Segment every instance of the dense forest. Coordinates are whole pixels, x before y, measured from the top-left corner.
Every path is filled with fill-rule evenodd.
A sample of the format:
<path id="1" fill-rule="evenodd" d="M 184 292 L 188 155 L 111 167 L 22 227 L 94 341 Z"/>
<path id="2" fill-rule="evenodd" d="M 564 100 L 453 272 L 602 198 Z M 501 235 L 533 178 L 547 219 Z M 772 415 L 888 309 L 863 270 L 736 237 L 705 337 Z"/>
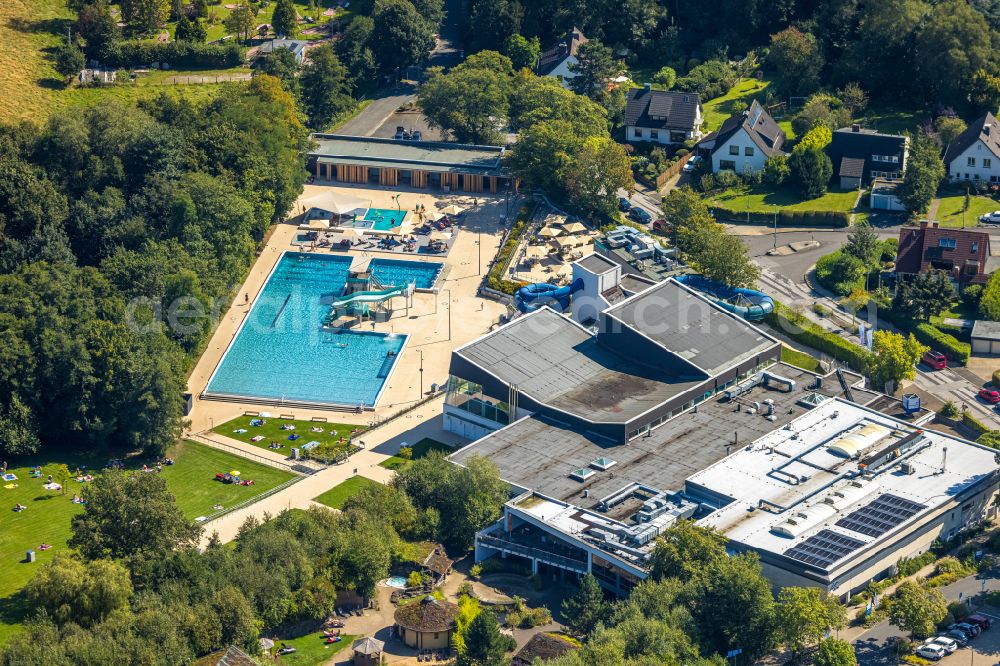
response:
<path id="1" fill-rule="evenodd" d="M 30 124 L 0 127 L 0 425 L 0 453 L 21 455 L 52 444 L 76 450 L 105 447 L 161 453 L 180 434 L 186 373 L 225 304 L 249 268 L 268 226 L 288 213 L 306 177 L 300 154 L 307 137 L 292 100 L 273 77 L 261 76 L 248 86 L 228 88 L 215 100 L 200 107 L 164 96 L 135 108 L 108 101 L 84 110 L 54 115 L 43 128 Z"/>
<path id="2" fill-rule="evenodd" d="M 1000 89 L 997 48 L 1000 43 L 1000 4 L 995 0 L 725 0 L 709 3 L 694 0 L 618 1 L 543 0 L 526 4 L 512 0 L 471 0 L 465 28 L 465 39 L 471 50 L 494 48 L 518 34 L 549 46 L 575 25 L 590 39 L 605 43 L 629 66 L 653 71 L 667 65 L 683 75 L 707 61 L 737 60 L 754 50 L 775 55 L 768 64 L 781 78 L 783 93 L 805 96 L 824 85 L 837 89 L 855 81 L 879 101 L 894 104 L 941 104 L 962 108 L 970 104 L 995 107 Z"/>

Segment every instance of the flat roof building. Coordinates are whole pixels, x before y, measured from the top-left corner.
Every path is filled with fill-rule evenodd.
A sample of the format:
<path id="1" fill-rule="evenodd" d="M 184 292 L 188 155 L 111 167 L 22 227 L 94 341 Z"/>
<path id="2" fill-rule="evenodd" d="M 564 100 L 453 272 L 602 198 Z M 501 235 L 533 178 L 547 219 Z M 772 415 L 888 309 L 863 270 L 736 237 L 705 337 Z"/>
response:
<path id="1" fill-rule="evenodd" d="M 998 466 L 994 450 L 921 427 L 935 415 L 925 409 L 906 411 L 898 400 L 865 388 L 863 376 L 840 370 L 821 376 L 780 362 L 778 341 L 671 279 L 604 307 L 589 328 L 546 308 L 532 312 L 453 352 L 445 411 L 445 427 L 477 440 L 449 456 L 458 465 L 478 454 L 494 462 L 517 496 L 505 505 L 503 518 L 476 535 L 476 561 L 495 556 L 525 558 L 535 573 L 565 577 L 591 572 L 606 589 L 623 595 L 648 575 L 649 559 L 659 535 L 682 518 L 716 528 L 728 539 L 730 552 L 755 551 L 774 586 L 816 585 L 836 595 L 847 595 L 892 572 L 898 559 L 923 553 L 936 538 L 949 538 L 993 512 Z M 598 259 L 584 258 L 573 267 L 600 277 L 618 270 Z"/>
<path id="2" fill-rule="evenodd" d="M 489 191 L 494 193 L 508 185 L 509 172 L 502 163 L 504 147 L 461 144 L 448 142 L 418 141 L 330 134 L 312 134 L 313 147 L 307 152 L 308 167 L 317 179 L 333 180 L 350 183 L 392 185 L 402 184 L 417 187 L 438 187 L 452 191 L 478 192 Z"/>

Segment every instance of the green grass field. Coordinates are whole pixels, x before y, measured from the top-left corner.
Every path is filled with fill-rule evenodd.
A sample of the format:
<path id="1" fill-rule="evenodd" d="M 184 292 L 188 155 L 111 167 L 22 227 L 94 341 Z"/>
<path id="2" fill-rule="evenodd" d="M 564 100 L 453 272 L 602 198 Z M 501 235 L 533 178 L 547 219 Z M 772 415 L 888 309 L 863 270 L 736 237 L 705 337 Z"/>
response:
<path id="1" fill-rule="evenodd" d="M 65 493 L 44 490 L 45 476 L 39 479 L 29 478 L 30 466 L 39 465 L 44 469 L 47 464 L 66 463 L 72 471 L 79 465 L 99 474 L 107 460 L 96 456 L 64 458 L 37 456 L 18 463 L 9 470 L 18 477 L 16 489 L 0 488 L 0 587 L 0 645 L 16 629 L 25 609 L 16 594 L 27 582 L 40 565 L 50 560 L 55 553 L 66 548 L 72 517 L 84 508 L 72 502 L 73 494 L 83 494 L 86 484 L 70 480 Z M 212 512 L 212 505 L 228 506 L 258 495 L 291 478 L 292 474 L 193 442 L 182 442 L 167 454 L 175 459 L 175 465 L 164 467 L 162 474 L 185 516 L 192 519 Z M 255 480 L 254 486 L 233 486 L 214 481 L 214 473 L 240 470 L 245 478 Z M 36 549 L 36 564 L 24 563 L 27 549 Z M 16 513 L 11 510 L 16 503 L 29 507 L 25 511 Z M 41 543 L 52 545 L 52 550 L 37 551 Z"/>
<path id="2" fill-rule="evenodd" d="M 439 441 L 428 438 L 424 438 L 413 445 L 413 459 L 418 459 L 426 456 L 429 452 L 434 450 L 448 452 L 454 451 L 455 449 Z M 411 461 L 394 455 L 378 464 L 383 467 L 394 471 L 406 467 Z"/>
<path id="3" fill-rule="evenodd" d="M 709 196 L 709 203 L 719 204 L 736 211 L 767 212 L 775 212 L 776 207 L 783 210 L 836 211 L 851 212 L 858 195 L 857 190 L 830 190 L 822 197 L 806 200 L 793 188 L 764 185 L 752 189 L 747 193 L 737 190 L 728 190 Z"/>
<path id="4" fill-rule="evenodd" d="M 252 416 L 241 416 L 214 428 L 213 432 L 265 449 L 273 442 L 282 446 L 274 451 L 289 455 L 292 447 L 300 446 L 310 441 L 318 441 L 322 445 L 340 446 L 345 449 L 347 445 L 346 439 L 361 426 L 346 424 L 282 419 L 271 417 L 265 419 L 265 424 L 261 426 L 251 426 L 250 422 L 260 417 Z M 282 430 L 281 425 L 295 425 L 295 431 Z M 292 434 L 298 434 L 302 437 L 293 442 L 287 439 Z M 323 432 L 313 432 L 312 428 L 322 428 Z M 261 440 L 254 442 L 252 438 L 263 436 Z M 245 434 L 234 432 L 236 430 L 246 430 Z"/>
<path id="5" fill-rule="evenodd" d="M 329 644 L 325 643 L 325 638 L 321 630 L 294 638 L 274 638 L 276 647 L 283 645 L 296 648 L 296 652 L 282 655 L 278 663 L 285 664 L 294 664 L 298 666 L 313 666 L 325 663 L 343 650 L 348 648 L 358 636 L 350 635 L 343 635 L 340 642 Z"/>
<path id="6" fill-rule="evenodd" d="M 941 226 L 950 227 L 963 227 L 963 209 L 965 197 L 964 193 L 942 192 L 941 200 L 935 216 L 935 221 L 940 222 Z M 969 209 L 964 216 L 964 222 L 966 227 L 973 227 L 977 225 L 979 216 L 1000 209 L 1000 203 L 988 197 L 973 195 L 970 199 Z"/>
<path id="7" fill-rule="evenodd" d="M 819 361 L 811 355 L 791 348 L 786 346 L 781 346 L 781 361 L 806 370 L 812 372 L 820 372 Z"/>
<path id="8" fill-rule="evenodd" d="M 315 498 L 315 501 L 335 509 L 341 509 L 346 500 L 365 487 L 378 485 L 378 482 L 372 480 L 361 476 L 354 476 L 337 485 Z"/>
<path id="9" fill-rule="evenodd" d="M 763 103 L 764 97 L 771 83 L 770 81 L 760 81 L 752 78 L 742 80 L 732 87 L 727 94 L 704 103 L 704 122 L 703 133 L 718 130 L 722 123 L 730 116 L 745 110 L 755 98 Z M 778 121 L 779 126 L 783 129 L 789 139 L 795 138 L 791 127 L 790 118 L 785 118 Z"/>

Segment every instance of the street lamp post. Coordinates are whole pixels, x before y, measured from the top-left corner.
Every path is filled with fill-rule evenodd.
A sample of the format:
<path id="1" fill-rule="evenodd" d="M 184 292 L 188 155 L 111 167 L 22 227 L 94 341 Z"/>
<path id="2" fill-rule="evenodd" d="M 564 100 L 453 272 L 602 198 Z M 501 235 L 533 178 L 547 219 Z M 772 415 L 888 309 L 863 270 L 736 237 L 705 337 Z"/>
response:
<path id="1" fill-rule="evenodd" d="M 478 248 L 477 273 L 477 276 L 482 274 L 482 233 L 481 230 L 478 234 L 478 238 L 477 242 Z"/>
<path id="2" fill-rule="evenodd" d="M 448 299 L 447 303 L 448 307 L 448 336 L 447 340 L 450 341 L 451 339 L 452 317 L 451 293 L 449 288 L 442 291 L 446 291 L 448 295 Z"/>
<path id="3" fill-rule="evenodd" d="M 423 374 L 424 370 L 423 365 L 423 349 L 418 350 L 420 357 L 419 375 L 420 381 L 420 397 L 422 398 L 424 395 L 424 391 Z"/>
<path id="4" fill-rule="evenodd" d="M 777 214 L 778 210 L 776 204 L 771 204 L 774 208 L 773 215 L 774 213 L 773 234 L 773 249 L 777 249 Z"/>

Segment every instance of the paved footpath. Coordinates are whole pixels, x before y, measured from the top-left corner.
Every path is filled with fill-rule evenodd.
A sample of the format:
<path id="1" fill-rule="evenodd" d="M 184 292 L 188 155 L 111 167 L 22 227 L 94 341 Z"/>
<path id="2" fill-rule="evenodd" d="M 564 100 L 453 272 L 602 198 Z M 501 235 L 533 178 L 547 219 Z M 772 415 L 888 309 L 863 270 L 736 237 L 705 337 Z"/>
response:
<path id="1" fill-rule="evenodd" d="M 403 442 L 414 443 L 426 436 L 451 445 L 458 445 L 465 441 L 442 429 L 442 395 L 416 409 L 365 434 L 362 438 L 367 447 L 349 458 L 345 463 L 327 467 L 276 493 L 241 509 L 226 514 L 203 525 L 205 529 L 200 544 L 205 545 L 214 532 L 225 543 L 235 538 L 241 525 L 251 516 L 259 520 L 293 508 L 305 509 L 314 505 L 313 499 L 357 474 L 382 483 L 389 483 L 394 472 L 378 465 L 396 452 Z"/>

